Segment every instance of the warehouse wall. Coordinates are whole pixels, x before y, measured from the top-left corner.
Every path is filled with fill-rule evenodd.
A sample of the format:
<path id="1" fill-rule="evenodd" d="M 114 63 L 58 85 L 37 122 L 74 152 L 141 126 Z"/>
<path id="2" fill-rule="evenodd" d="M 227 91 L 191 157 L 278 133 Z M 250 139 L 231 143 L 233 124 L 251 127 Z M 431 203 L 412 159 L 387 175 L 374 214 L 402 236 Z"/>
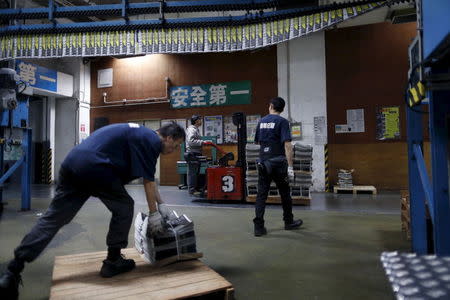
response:
<path id="1" fill-rule="evenodd" d="M 193 114 L 210 115 L 231 115 L 239 110 L 249 114 L 267 114 L 268 100 L 277 95 L 277 47 L 271 47 L 252 52 L 219 53 L 203 54 L 171 55 L 152 55 L 125 59 L 101 58 L 91 63 L 91 130 L 93 130 L 95 117 L 107 117 L 111 123 L 156 119 L 189 118 Z M 148 97 L 165 97 L 165 80 L 166 76 L 170 78 L 171 84 L 175 86 L 248 80 L 252 80 L 252 103 L 246 105 L 226 106 L 190 109 L 171 109 L 168 103 L 142 105 L 136 106 L 114 107 L 104 108 L 102 93 L 107 91 L 108 101 L 127 99 L 140 99 Z M 172 155 L 161 157 L 161 181 L 162 185 L 177 185 L 179 179 L 176 173 L 176 162 L 181 157 L 179 152 Z M 113 88 L 97 88 L 97 70 L 113 67 Z M 228 151 L 234 150 L 235 146 L 223 147 Z"/>
<path id="2" fill-rule="evenodd" d="M 313 185 L 312 190 L 319 191 L 324 191 L 325 187 L 324 162 L 324 147 L 322 143 L 315 144 L 314 125 L 314 117 L 326 116 L 326 85 L 325 62 L 325 40 L 323 31 L 311 35 L 300 38 L 278 45 L 278 87 L 280 96 L 283 97 L 289 101 L 283 116 L 292 119 L 293 122 L 302 122 L 302 139 L 298 141 L 301 144 L 309 144 L 313 146 Z"/>
<path id="3" fill-rule="evenodd" d="M 416 34 L 415 23 L 394 25 L 389 23 L 379 23 L 375 24 L 327 31 L 325 35 L 326 47 L 327 97 L 329 151 L 330 157 L 329 161 L 331 182 L 335 182 L 338 168 L 355 169 L 354 178 L 354 183 L 362 185 L 373 185 L 380 189 L 402 189 L 407 187 L 407 169 L 405 111 L 403 94 L 407 78 L 408 62 L 408 46 Z M 401 134 L 401 139 L 394 141 L 377 141 L 376 136 L 376 109 L 381 106 L 400 106 Z M 335 124 L 346 124 L 346 109 L 364 109 L 365 127 L 366 132 L 335 134 Z"/>
<path id="4" fill-rule="evenodd" d="M 46 114 L 48 119 L 47 136 L 49 140 L 50 146 L 53 150 L 52 161 L 52 180 L 56 180 L 60 165 L 67 154 L 77 143 L 88 135 L 90 127 L 89 122 L 90 82 L 90 64 L 83 63 L 83 58 L 63 58 L 59 59 L 46 59 L 32 60 L 33 63 L 51 69 L 68 74 L 73 76 L 73 97 L 65 97 L 54 95 L 48 97 Z M 85 132 L 81 133 L 81 124 L 84 124 Z"/>
<path id="5" fill-rule="evenodd" d="M 69 152 L 76 144 L 76 138 L 77 132 L 76 121 L 77 102 L 72 99 L 59 99 L 55 101 L 56 116 L 55 121 L 55 144 L 54 159 L 55 163 L 54 174 L 56 180 L 60 169 L 61 164 L 66 156 Z"/>

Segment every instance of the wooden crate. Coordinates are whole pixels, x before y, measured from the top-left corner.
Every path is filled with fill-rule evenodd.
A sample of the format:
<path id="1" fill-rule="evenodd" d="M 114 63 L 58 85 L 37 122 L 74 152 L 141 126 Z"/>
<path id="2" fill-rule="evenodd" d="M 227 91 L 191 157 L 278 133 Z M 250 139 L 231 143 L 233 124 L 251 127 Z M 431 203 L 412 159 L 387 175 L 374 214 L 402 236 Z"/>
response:
<path id="1" fill-rule="evenodd" d="M 410 214 L 410 209 L 409 192 L 408 190 L 401 190 L 401 224 L 402 229 L 406 234 L 408 240 L 412 239 L 411 238 Z"/>
<path id="2" fill-rule="evenodd" d="M 294 205 L 310 205 L 311 198 L 303 197 L 292 197 L 292 201 Z M 269 196 L 266 201 L 266 203 L 271 204 L 281 204 L 281 200 L 280 196 Z M 256 201 L 256 195 L 248 195 L 246 199 L 247 202 L 255 203 Z"/>
<path id="3" fill-rule="evenodd" d="M 197 259 L 175 263 L 162 267 L 152 266 L 145 262 L 134 248 L 122 250 L 126 257 L 136 260 L 136 268 L 130 272 L 124 273 L 111 278 L 101 278 L 99 272 L 103 260 L 106 256 L 106 251 L 55 257 L 50 299 L 156 299 L 182 299 L 201 296 L 203 298 L 225 299 L 229 300 L 234 298 L 234 290 L 231 283 Z"/>
<path id="4" fill-rule="evenodd" d="M 343 191 L 348 192 L 353 192 L 351 193 L 356 194 L 359 192 L 370 192 L 373 194 L 377 194 L 377 191 L 375 187 L 373 186 L 361 186 L 355 185 L 352 187 L 344 187 L 334 186 L 334 193 L 338 193 Z"/>

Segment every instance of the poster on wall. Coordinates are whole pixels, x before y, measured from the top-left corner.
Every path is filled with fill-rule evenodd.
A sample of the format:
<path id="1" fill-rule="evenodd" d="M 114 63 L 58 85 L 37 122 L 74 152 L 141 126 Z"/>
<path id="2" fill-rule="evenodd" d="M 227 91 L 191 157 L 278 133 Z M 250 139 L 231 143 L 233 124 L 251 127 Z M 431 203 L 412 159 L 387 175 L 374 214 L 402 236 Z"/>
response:
<path id="1" fill-rule="evenodd" d="M 382 107 L 377 110 L 376 119 L 376 136 L 377 140 L 391 140 L 400 139 L 400 125 L 399 106 L 391 106 L 387 107 Z"/>
<path id="2" fill-rule="evenodd" d="M 247 142 L 250 143 L 254 143 L 254 139 L 258 123 L 261 117 L 260 115 L 248 115 L 246 116 L 247 130 Z"/>
<path id="3" fill-rule="evenodd" d="M 161 127 L 172 122 L 174 122 L 181 126 L 185 131 L 187 128 L 186 124 L 186 119 L 164 119 L 162 120 L 161 121 Z"/>
<path id="4" fill-rule="evenodd" d="M 346 111 L 347 115 L 347 119 L 348 131 L 351 132 L 356 133 L 365 132 L 364 117 L 364 109 L 350 109 Z"/>
<path id="5" fill-rule="evenodd" d="M 327 144 L 327 132 L 326 121 L 325 116 L 321 116 L 317 117 L 314 117 L 314 134 L 315 144 L 318 145 L 323 145 Z"/>
<path id="6" fill-rule="evenodd" d="M 217 143 L 222 145 L 223 141 L 223 117 L 219 115 L 217 116 L 205 116 L 204 119 L 204 136 L 213 136 L 217 138 Z"/>
<path id="7" fill-rule="evenodd" d="M 175 122 L 182 127 L 183 127 L 183 128 L 186 132 L 187 126 L 187 124 L 186 119 L 175 119 Z"/>
<path id="8" fill-rule="evenodd" d="M 224 129 L 224 143 L 237 143 L 237 126 L 234 125 L 232 120 L 232 116 L 225 116 L 224 119 L 223 123 Z"/>
<path id="9" fill-rule="evenodd" d="M 300 140 L 302 137 L 302 126 L 301 122 L 292 122 L 294 123 L 290 123 L 291 131 L 291 136 L 293 140 Z"/>

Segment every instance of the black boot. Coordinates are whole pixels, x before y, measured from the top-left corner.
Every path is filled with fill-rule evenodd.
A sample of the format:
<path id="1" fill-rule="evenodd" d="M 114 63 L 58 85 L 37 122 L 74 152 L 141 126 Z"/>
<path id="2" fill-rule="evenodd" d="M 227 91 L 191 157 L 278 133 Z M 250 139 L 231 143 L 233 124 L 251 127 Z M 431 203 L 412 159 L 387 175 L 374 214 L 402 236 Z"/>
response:
<path id="1" fill-rule="evenodd" d="M 285 222 L 285 230 L 291 230 L 298 229 L 303 223 L 304 222 L 300 219 L 296 220 L 291 221 L 293 222 Z"/>
<path id="2" fill-rule="evenodd" d="M 18 291 L 19 283 L 21 283 L 21 276 L 18 274 L 14 274 L 8 270 L 1 274 L 0 277 L 0 293 L 1 299 L 9 300 L 18 299 Z"/>
<path id="3" fill-rule="evenodd" d="M 254 235 L 257 237 L 259 237 L 267 234 L 267 231 L 265 227 L 264 226 L 260 226 L 256 225 L 254 227 Z"/>
<path id="4" fill-rule="evenodd" d="M 112 277 L 119 274 L 130 271 L 135 268 L 135 261 L 132 259 L 126 259 L 122 256 L 119 257 L 119 258 L 114 261 L 112 261 L 108 259 L 104 260 L 103 263 L 100 273 L 101 276 L 107 278 Z"/>

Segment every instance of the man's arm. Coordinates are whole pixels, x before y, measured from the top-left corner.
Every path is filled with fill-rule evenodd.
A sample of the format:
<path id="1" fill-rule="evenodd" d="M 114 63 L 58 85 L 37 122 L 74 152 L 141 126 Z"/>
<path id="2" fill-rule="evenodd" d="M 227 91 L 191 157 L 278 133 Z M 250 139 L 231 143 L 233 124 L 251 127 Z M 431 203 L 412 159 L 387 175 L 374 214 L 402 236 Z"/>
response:
<path id="1" fill-rule="evenodd" d="M 157 211 L 157 203 L 161 203 L 161 199 L 155 182 L 154 181 L 150 181 L 144 178 L 144 188 L 148 205 L 149 211 L 151 213 L 153 213 Z"/>
<path id="2" fill-rule="evenodd" d="M 292 142 L 290 141 L 285 141 L 284 144 L 286 156 L 288 163 L 289 167 L 293 167 L 293 149 Z"/>
<path id="3" fill-rule="evenodd" d="M 186 139 L 188 143 L 189 146 L 200 146 L 203 144 L 203 140 L 199 139 L 198 137 L 197 130 L 191 127 L 190 126 L 187 130 L 187 134 Z"/>
<path id="4" fill-rule="evenodd" d="M 162 214 L 158 211 L 157 207 L 157 203 L 161 201 L 159 193 L 157 187 L 156 183 L 154 181 L 150 181 L 144 178 L 144 188 L 148 205 L 149 211 L 149 230 L 152 235 L 157 234 L 164 231 L 163 218 Z"/>

